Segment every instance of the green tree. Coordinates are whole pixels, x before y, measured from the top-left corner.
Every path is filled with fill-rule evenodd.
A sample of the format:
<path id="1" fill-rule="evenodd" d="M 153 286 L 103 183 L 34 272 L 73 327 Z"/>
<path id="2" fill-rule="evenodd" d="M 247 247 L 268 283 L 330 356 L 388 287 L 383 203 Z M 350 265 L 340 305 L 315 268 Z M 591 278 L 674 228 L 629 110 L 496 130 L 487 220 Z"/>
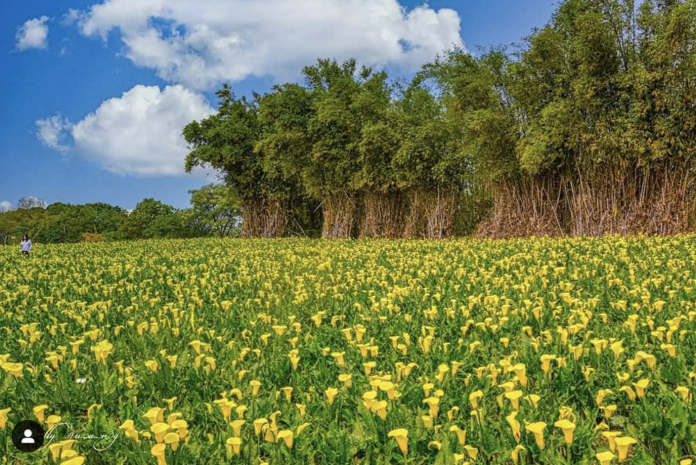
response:
<path id="1" fill-rule="evenodd" d="M 431 66 L 430 71 L 444 87 L 449 109 L 458 115 L 465 143 L 470 149 L 476 173 L 487 184 L 495 200 L 493 213 L 479 231 L 488 236 L 630 233 L 640 232 L 657 233 L 688 231 L 694 220 L 694 204 L 689 200 L 694 190 L 693 139 L 696 128 L 691 113 L 696 101 L 696 49 L 692 32 L 696 27 L 695 1 L 643 1 L 638 9 L 633 0 L 565 0 L 546 27 L 532 32 L 510 58 L 502 51 L 493 51 L 476 58 L 457 50 Z"/>
<path id="2" fill-rule="evenodd" d="M 148 224 L 143 233 L 143 238 L 169 238 L 169 239 L 190 237 L 191 233 L 187 229 L 187 217 L 186 212 L 179 210 L 173 210 L 171 213 L 158 215 Z"/>
<path id="3" fill-rule="evenodd" d="M 17 224 L 12 211 L 8 211 L 0 214 L 0 242 L 3 245 L 7 245 L 10 240 L 11 235 Z"/>
<path id="4" fill-rule="evenodd" d="M 177 237 L 181 232 L 181 222 L 175 216 L 175 208 L 152 198 L 147 198 L 137 204 L 133 211 L 122 220 L 122 229 L 126 238 L 133 239 L 150 238 Z"/>
<path id="5" fill-rule="evenodd" d="M 44 209 L 40 207 L 13 210 L 0 214 L 0 243 L 7 245 L 9 242 L 17 242 L 22 234 L 28 234 L 32 237 L 42 219 L 46 213 Z"/>
<path id="6" fill-rule="evenodd" d="M 227 186 L 217 184 L 210 184 L 199 189 L 190 191 L 191 197 L 191 221 L 202 231 L 215 234 L 220 237 L 226 237 L 231 235 L 236 236 L 238 232 L 238 227 L 241 217 L 241 211 L 239 203 Z"/>
<path id="7" fill-rule="evenodd" d="M 360 168 L 358 151 L 361 132 L 361 126 L 351 107 L 356 96 L 360 91 L 360 83 L 356 77 L 358 67 L 355 60 L 350 60 L 340 64 L 333 60 L 321 59 L 317 64 L 305 67 L 303 71 L 308 89 L 312 97 L 313 111 L 307 125 L 307 133 L 311 147 L 310 151 L 304 156 L 310 159 L 301 161 L 303 184 L 308 194 L 321 202 L 323 219 L 322 236 L 329 238 L 349 237 L 355 225 L 357 206 L 358 201 L 354 184 L 354 179 Z M 366 80 L 371 74 L 371 70 L 362 68 L 359 79 Z"/>
<path id="8" fill-rule="evenodd" d="M 332 60 L 319 60 L 317 64 L 304 68 L 306 87 L 295 84 L 277 86 L 261 100 L 259 117 L 265 129 L 264 135 L 255 149 L 264 156 L 266 175 L 272 180 L 282 179 L 295 195 L 293 205 L 306 206 L 305 211 L 310 213 L 308 197 L 320 203 L 323 219 L 322 233 L 324 237 L 347 237 L 356 230 L 361 201 L 365 198 L 370 212 L 375 213 L 381 210 L 373 207 L 393 185 L 388 168 L 392 153 L 378 153 L 387 146 L 378 137 L 388 123 L 391 93 L 385 72 L 376 73 L 367 68 L 359 69 L 354 59 L 340 64 Z M 384 235 L 374 230 L 382 224 L 375 214 L 369 214 L 370 226 L 362 228 L 361 235 Z M 368 191 L 373 193 L 367 198 L 364 194 Z M 378 158 L 384 159 L 379 166 Z"/>
<path id="9" fill-rule="evenodd" d="M 218 112 L 200 122 L 194 121 L 185 127 L 183 133 L 192 150 L 188 155 L 186 161 L 186 169 L 189 173 L 195 166 L 209 166 L 221 172 L 225 182 L 235 197 L 239 199 L 242 212 L 242 236 L 247 237 L 277 237 L 284 235 L 287 222 L 287 206 L 279 196 L 274 195 L 282 181 L 276 178 L 274 183 L 268 181 L 264 168 L 263 157 L 254 150 L 262 135 L 262 129 L 258 119 L 258 105 L 259 95 L 255 95 L 253 101 L 249 101 L 245 98 L 236 98 L 229 86 L 225 85 L 217 94 L 219 101 Z"/>
<path id="10" fill-rule="evenodd" d="M 403 191 L 399 188 L 392 164 L 400 148 L 402 136 L 399 125 L 399 113 L 395 98 L 395 86 L 389 82 L 387 74 L 382 72 L 372 74 L 362 82 L 360 90 L 353 99 L 351 110 L 360 126 L 360 137 L 357 149 L 359 169 L 354 177 L 353 184 L 355 190 L 360 193 L 363 200 L 363 209 L 360 224 L 360 237 L 387 238 L 397 238 L 403 235 L 408 208 L 408 200 Z"/>
<path id="11" fill-rule="evenodd" d="M 460 128 L 452 116 L 448 114 L 441 98 L 436 97 L 432 91 L 424 85 L 423 76 L 418 76 L 405 90 L 402 97 L 397 103 L 400 146 L 393 159 L 391 164 L 398 187 L 408 194 L 409 200 L 409 214 L 406 220 L 405 236 L 412 238 L 441 238 L 450 236 L 453 232 L 456 209 L 456 199 L 464 184 L 464 177 L 470 169 L 470 162 L 462 140 Z"/>
<path id="12" fill-rule="evenodd" d="M 306 194 L 303 176 L 306 164 L 311 162 L 311 141 L 307 134 L 309 122 L 314 112 L 311 94 L 302 86 L 295 84 L 286 84 L 281 86 L 276 86 L 259 100 L 259 119 L 262 129 L 262 135 L 255 147 L 256 153 L 262 158 L 264 171 L 267 181 L 268 190 L 276 201 L 286 206 L 288 215 L 287 223 L 289 232 L 299 235 L 314 235 L 316 231 L 322 229 L 318 203 Z"/>
<path id="13" fill-rule="evenodd" d="M 492 235 L 505 235 L 500 231 L 521 230 L 521 219 L 515 215 L 518 197 L 515 193 L 525 184 L 520 178 L 521 172 L 517 154 L 517 146 L 525 113 L 517 114 L 510 87 L 518 82 L 511 77 L 516 63 L 510 59 L 503 47 L 486 51 L 477 57 L 460 50 L 452 51 L 425 68 L 423 75 L 435 80 L 439 86 L 448 117 L 459 130 L 462 149 L 468 156 L 469 167 L 463 178 L 463 184 L 457 208 L 464 214 L 476 216 L 473 220 L 477 222 L 486 214 L 489 194 L 495 201 L 495 207 L 489 220 L 495 227 L 484 224 L 482 228 L 493 230 Z M 463 228 L 472 230 L 471 219 L 460 219 L 459 223 L 468 224 Z"/>
<path id="14" fill-rule="evenodd" d="M 120 229 L 121 223 L 126 215 L 123 209 L 103 203 L 96 203 L 81 205 L 74 205 L 59 203 L 55 203 L 48 206 L 42 219 L 36 226 L 35 237 L 37 241 L 47 243 L 78 242 L 82 240 L 85 233 L 98 234 L 103 234 L 111 240 L 123 238 Z"/>

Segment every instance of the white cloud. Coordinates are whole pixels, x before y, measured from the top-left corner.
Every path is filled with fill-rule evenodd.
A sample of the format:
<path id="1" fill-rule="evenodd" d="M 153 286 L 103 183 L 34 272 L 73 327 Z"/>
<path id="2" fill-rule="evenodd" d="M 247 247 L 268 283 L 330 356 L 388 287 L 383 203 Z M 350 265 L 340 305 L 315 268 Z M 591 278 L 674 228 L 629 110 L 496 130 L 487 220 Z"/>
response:
<path id="1" fill-rule="evenodd" d="M 70 9 L 61 17 L 61 24 L 64 26 L 70 26 L 81 20 L 83 13 L 76 9 Z"/>
<path id="2" fill-rule="evenodd" d="M 3 213 L 12 210 L 12 203 L 6 200 L 0 202 L 0 213 Z"/>
<path id="3" fill-rule="evenodd" d="M 38 126 L 47 128 L 44 137 L 39 130 L 39 139 L 51 148 L 65 147 L 57 141 L 68 132 L 74 142 L 72 148 L 80 156 L 98 163 L 104 168 L 115 173 L 142 176 L 172 176 L 184 174 L 185 157 L 188 151 L 185 141 L 181 135 L 183 127 L 190 122 L 204 118 L 214 112 L 202 95 L 186 89 L 180 85 L 168 86 L 161 91 L 159 87 L 137 85 L 119 97 L 107 100 L 100 105 L 98 109 L 73 125 L 56 116 L 37 122 Z M 61 127 L 61 132 L 54 139 L 52 130 Z"/>
<path id="4" fill-rule="evenodd" d="M 16 36 L 16 49 L 20 51 L 31 49 L 45 49 L 47 45 L 48 35 L 49 29 L 46 23 L 49 19 L 46 15 L 39 18 L 30 19 L 17 29 Z"/>
<path id="5" fill-rule="evenodd" d="M 70 148 L 63 142 L 64 140 L 66 131 L 70 130 L 72 126 L 69 120 L 59 115 L 56 115 L 52 117 L 36 121 L 37 133 L 38 139 L 45 145 L 61 152 L 65 152 Z"/>
<path id="6" fill-rule="evenodd" d="M 425 5 L 408 11 L 396 0 L 220 0 L 106 0 L 83 13 L 70 12 L 69 19 L 77 20 L 84 35 L 106 37 L 111 30 L 118 29 L 126 49 L 126 56 L 137 65 L 153 69 L 165 80 L 182 83 L 192 88 L 207 89 L 223 81 L 238 81 L 250 76 L 270 76 L 278 80 L 296 77 L 303 66 L 314 62 L 318 58 L 335 58 L 341 60 L 353 57 L 368 65 L 394 65 L 406 71 L 413 71 L 442 51 L 461 44 L 459 14 L 451 9 L 435 10 Z"/>

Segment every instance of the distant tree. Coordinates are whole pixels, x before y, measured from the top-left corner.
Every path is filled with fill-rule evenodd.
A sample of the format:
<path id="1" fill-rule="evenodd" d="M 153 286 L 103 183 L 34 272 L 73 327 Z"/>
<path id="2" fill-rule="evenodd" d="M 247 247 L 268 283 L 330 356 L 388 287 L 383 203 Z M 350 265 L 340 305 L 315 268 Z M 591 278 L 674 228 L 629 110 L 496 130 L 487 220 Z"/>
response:
<path id="1" fill-rule="evenodd" d="M 13 225 L 9 215 L 5 214 L 0 214 L 0 241 L 3 245 L 7 245 Z"/>
<path id="2" fill-rule="evenodd" d="M 10 202 L 6 201 L 2 201 L 1 203 L 0 201 L 0 214 L 7 212 L 11 210 L 12 210 L 12 206 Z"/>
<path id="3" fill-rule="evenodd" d="M 17 205 L 17 209 L 22 209 L 41 208 L 45 209 L 48 205 L 45 201 L 41 199 L 36 197 L 29 196 L 27 197 L 23 197 L 18 200 Z"/>
<path id="4" fill-rule="evenodd" d="M 183 211 L 173 210 L 171 213 L 159 215 L 154 218 L 143 231 L 143 237 L 148 239 L 153 238 L 178 238 L 187 237 L 186 224 L 186 216 Z"/>
<path id="5" fill-rule="evenodd" d="M 231 232 L 235 231 L 241 220 L 241 210 L 238 201 L 228 187 L 224 185 L 209 184 L 199 189 L 190 191 L 191 197 L 191 219 L 197 226 L 200 230 L 214 233 L 220 237 L 225 237 L 229 236 Z"/>
<path id="6" fill-rule="evenodd" d="M 38 242 L 49 243 L 76 242 L 80 240 L 81 235 L 84 231 L 80 226 L 74 214 L 75 207 L 71 205 L 62 203 L 57 203 L 49 205 L 46 210 L 47 215 L 37 226 L 34 239 Z"/>
<path id="7" fill-rule="evenodd" d="M 159 237 L 164 237 L 169 235 L 178 228 L 176 221 L 171 218 L 175 211 L 174 207 L 165 204 L 160 201 L 151 198 L 147 198 L 136 205 L 131 214 L 122 218 L 121 223 L 124 234 L 126 238 L 133 239 Z"/>
<path id="8" fill-rule="evenodd" d="M 24 233 L 28 233 L 34 242 L 41 243 L 71 243 L 85 241 L 118 240 L 144 238 L 184 238 L 210 236 L 211 232 L 210 225 L 204 227 L 192 208 L 179 210 L 154 199 L 145 199 L 128 215 L 125 209 L 104 203 L 73 205 L 61 203 L 51 204 L 45 209 L 39 207 L 13 210 L 0 214 L 0 245 L 7 244 L 12 236 L 20 237 Z"/>
<path id="9" fill-rule="evenodd" d="M 76 242 L 83 240 L 85 233 L 98 234 L 103 234 L 110 239 L 124 238 L 120 231 L 121 219 L 125 217 L 125 211 L 121 208 L 102 203 L 98 203 L 82 205 L 74 205 L 59 203 L 49 205 L 46 209 L 46 213 L 36 225 L 34 234 L 37 241 L 49 243 Z"/>
<path id="10" fill-rule="evenodd" d="M 46 213 L 43 208 L 32 208 L 30 209 L 19 209 L 0 214 L 0 243 L 7 244 L 11 236 L 17 236 L 26 233 L 33 237 L 33 233 L 37 230 L 37 226 L 41 223 Z"/>
<path id="11" fill-rule="evenodd" d="M 94 234 L 102 234 L 113 233 L 118 230 L 120 219 L 126 215 L 125 211 L 122 208 L 103 203 L 92 203 L 81 206 L 79 210 L 83 223 L 85 231 Z"/>

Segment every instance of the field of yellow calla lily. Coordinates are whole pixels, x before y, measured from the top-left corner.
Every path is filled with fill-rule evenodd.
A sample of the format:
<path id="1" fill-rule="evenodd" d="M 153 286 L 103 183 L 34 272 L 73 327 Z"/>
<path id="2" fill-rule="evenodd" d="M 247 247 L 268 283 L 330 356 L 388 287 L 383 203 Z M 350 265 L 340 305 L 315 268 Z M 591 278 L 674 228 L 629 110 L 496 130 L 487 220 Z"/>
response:
<path id="1" fill-rule="evenodd" d="M 260 240 L 177 240 L 37 246 L 29 258 L 11 248 L 0 248 L 0 451 L 4 463 L 95 464 L 419 464 L 691 464 L 696 454 L 696 409 L 693 398 L 696 369 L 696 237 L 666 237 L 420 241 L 329 241 L 302 239 Z M 22 420 L 33 420 L 54 433 L 51 443 L 31 454 L 17 451 L 10 438 L 13 427 Z"/>

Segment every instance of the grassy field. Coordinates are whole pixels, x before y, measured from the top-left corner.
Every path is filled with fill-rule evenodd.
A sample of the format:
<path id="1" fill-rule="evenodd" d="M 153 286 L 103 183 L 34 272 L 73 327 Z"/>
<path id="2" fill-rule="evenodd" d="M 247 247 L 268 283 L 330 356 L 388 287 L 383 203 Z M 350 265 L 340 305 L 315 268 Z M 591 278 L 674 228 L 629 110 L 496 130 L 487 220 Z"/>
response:
<path id="1" fill-rule="evenodd" d="M 696 448 L 696 411 L 693 400 L 696 342 L 695 240 L 685 237 L 548 240 L 411 242 L 407 241 L 211 240 L 36 246 L 31 257 L 22 257 L 16 248 L 0 248 L 0 454 L 9 463 L 128 464 L 431 464 L 690 464 Z M 55 432 L 51 445 L 29 455 L 15 450 L 9 436 L 14 425 L 25 418 L 37 420 Z M 68 431 L 82 435 L 71 442 Z"/>

